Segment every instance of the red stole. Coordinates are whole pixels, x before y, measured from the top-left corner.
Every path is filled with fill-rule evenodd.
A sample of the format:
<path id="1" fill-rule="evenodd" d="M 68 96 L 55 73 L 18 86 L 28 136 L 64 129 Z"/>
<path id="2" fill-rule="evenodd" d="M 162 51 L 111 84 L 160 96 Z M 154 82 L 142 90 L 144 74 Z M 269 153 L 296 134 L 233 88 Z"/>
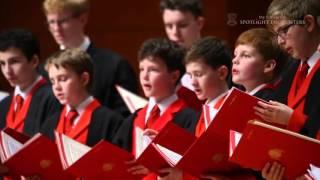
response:
<path id="1" fill-rule="evenodd" d="M 196 126 L 196 131 L 195 133 L 196 137 L 200 137 L 206 129 L 205 125 L 205 121 L 207 120 L 211 120 L 210 117 L 210 113 L 209 106 L 205 105 L 203 105 L 203 110 Z M 221 97 L 216 103 L 213 108 L 215 109 L 219 109 L 222 104 L 223 103 L 226 96 L 227 95 L 225 95 Z M 206 123 L 208 124 L 209 125 L 211 121 Z M 204 113 L 204 112 L 208 112 L 209 113 Z"/>
<path id="2" fill-rule="evenodd" d="M 21 109 L 16 115 L 15 112 L 14 108 L 15 102 L 14 98 L 12 98 L 8 113 L 6 119 L 6 126 L 13 129 L 17 130 L 19 132 L 23 132 L 24 124 L 25 119 L 29 109 L 33 94 L 34 94 L 37 89 L 46 83 L 47 82 L 43 79 L 42 79 L 34 85 L 30 92 L 25 99 Z"/>
<path id="3" fill-rule="evenodd" d="M 297 84 L 298 73 L 299 69 L 297 69 L 297 70 L 288 94 L 288 106 L 295 110 L 289 120 L 287 128 L 292 131 L 299 132 L 302 127 L 305 123 L 307 117 L 304 113 L 305 97 L 307 93 L 312 79 L 317 70 L 320 68 L 320 58 L 317 63 L 315 65 L 311 70 L 304 81 L 297 93 L 295 93 L 296 88 Z"/>
<path id="4" fill-rule="evenodd" d="M 60 117 L 58 125 L 56 129 L 57 132 L 62 133 L 77 141 L 81 143 L 86 144 L 88 133 L 88 128 L 92 118 L 92 114 L 97 108 L 101 106 L 99 102 L 95 99 L 89 104 L 88 104 L 81 116 L 78 122 L 73 128 L 72 130 L 67 133 L 64 132 L 65 127 L 63 126 L 67 123 L 65 123 L 66 105 L 60 115 Z"/>
<path id="5" fill-rule="evenodd" d="M 184 101 L 180 99 L 178 99 L 170 105 L 162 115 L 155 121 L 151 127 L 153 129 L 159 132 L 167 123 L 173 119 L 175 113 L 179 112 L 182 109 L 186 107 L 186 105 Z M 148 105 L 147 105 L 137 113 L 137 115 L 133 122 L 132 139 L 132 153 L 135 157 L 136 153 L 136 142 L 135 137 L 136 139 L 135 129 L 138 127 L 143 130 L 146 129 L 145 120 L 146 113 Z M 151 173 L 144 178 L 142 179 L 147 180 L 151 180 L 157 179 L 157 176 L 153 173 Z"/>

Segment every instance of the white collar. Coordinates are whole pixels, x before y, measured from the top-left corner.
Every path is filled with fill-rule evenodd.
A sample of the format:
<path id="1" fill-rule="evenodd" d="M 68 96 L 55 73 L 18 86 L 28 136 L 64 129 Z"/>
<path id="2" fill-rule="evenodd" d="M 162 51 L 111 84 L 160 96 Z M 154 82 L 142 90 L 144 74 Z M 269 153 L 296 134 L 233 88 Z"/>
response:
<path id="1" fill-rule="evenodd" d="M 94 100 L 93 96 L 88 96 L 85 100 L 80 103 L 80 104 L 74 109 L 78 112 L 79 116 L 84 112 L 86 107 Z M 70 105 L 67 105 L 66 114 L 72 109 Z"/>
<path id="2" fill-rule="evenodd" d="M 319 60 L 320 58 L 320 52 L 318 51 L 317 51 L 307 60 L 307 64 L 309 65 L 308 73 L 312 71 L 311 70 Z M 303 63 L 302 60 L 301 63 Z"/>
<path id="3" fill-rule="evenodd" d="M 210 107 L 214 107 L 215 105 L 218 101 L 220 99 L 224 96 L 229 92 L 229 90 L 227 91 L 222 93 L 212 100 L 210 101 L 207 100 L 205 104 L 209 106 Z"/>
<path id="4" fill-rule="evenodd" d="M 178 99 L 178 97 L 175 93 L 170 96 L 166 98 L 159 102 L 156 102 L 155 98 L 151 97 L 150 96 L 147 110 L 147 114 L 149 114 L 154 106 L 156 104 L 157 104 L 160 110 L 160 114 L 161 114 L 174 102 Z"/>
<path id="5" fill-rule="evenodd" d="M 82 50 L 83 51 L 87 51 L 87 50 L 89 47 L 91 42 L 88 36 L 86 36 L 85 35 L 84 40 L 80 46 L 78 48 Z M 67 48 L 63 45 L 60 45 L 60 49 L 63 50 Z"/>
<path id="6" fill-rule="evenodd" d="M 266 86 L 266 84 L 264 83 L 258 86 L 252 90 L 248 92 L 245 92 L 248 94 L 253 96 L 253 95 Z"/>
<path id="7" fill-rule="evenodd" d="M 41 76 L 37 76 L 36 80 L 28 87 L 24 90 L 20 90 L 22 89 L 18 86 L 15 87 L 14 92 L 14 96 L 19 95 L 24 99 L 26 99 L 27 95 L 29 94 L 31 90 L 42 78 Z"/>

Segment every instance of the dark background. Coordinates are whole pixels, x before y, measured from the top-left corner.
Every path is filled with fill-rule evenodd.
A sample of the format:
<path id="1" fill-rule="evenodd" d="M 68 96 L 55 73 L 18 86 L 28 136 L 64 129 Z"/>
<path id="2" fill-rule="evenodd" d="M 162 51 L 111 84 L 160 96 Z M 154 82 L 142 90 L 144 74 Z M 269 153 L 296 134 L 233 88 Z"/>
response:
<path id="1" fill-rule="evenodd" d="M 112 49 L 125 57 L 136 70 L 138 66 L 136 58 L 138 49 L 140 45 L 145 39 L 153 37 L 165 37 L 165 34 L 159 9 L 159 0 L 91 0 L 91 10 L 87 27 L 87 34 L 94 43 L 99 47 Z M 234 41 L 241 32 L 250 28 L 264 26 L 256 24 L 244 24 L 239 21 L 244 20 L 262 20 L 266 12 L 266 10 L 271 0 L 203 0 L 206 22 L 203 31 L 203 36 L 209 35 L 218 37 L 226 40 L 230 48 L 233 48 Z M 0 31 L 5 29 L 18 27 L 30 29 L 39 38 L 41 45 L 42 61 L 52 53 L 58 49 L 45 24 L 45 17 L 42 11 L 42 0 L 2 0 L 0 8 Z M 0 78 L 0 90 L 8 91 L 12 90 L 1 73 Z M 230 26 L 229 24 L 236 21 L 236 25 Z"/>

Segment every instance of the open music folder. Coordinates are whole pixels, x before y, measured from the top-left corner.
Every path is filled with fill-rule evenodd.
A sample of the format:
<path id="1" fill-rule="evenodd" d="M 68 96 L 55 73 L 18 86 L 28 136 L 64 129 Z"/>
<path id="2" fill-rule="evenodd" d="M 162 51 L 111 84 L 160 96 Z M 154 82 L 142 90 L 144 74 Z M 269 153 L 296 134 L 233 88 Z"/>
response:
<path id="1" fill-rule="evenodd" d="M 250 121 L 247 126 L 243 134 L 233 131 L 230 132 L 230 161 L 234 162 L 244 167 L 260 171 L 264 167 L 266 163 L 276 161 L 285 167 L 285 173 L 284 175 L 286 179 L 293 179 L 306 173 L 311 164 L 318 166 L 320 166 L 320 141 L 299 134 L 294 132 L 283 129 L 257 121 Z"/>
<path id="2" fill-rule="evenodd" d="M 115 86 L 120 95 L 124 101 L 130 112 L 132 113 L 141 108 L 142 108 L 147 105 L 148 101 L 144 98 L 134 93 L 133 93 L 118 85 Z"/>
<path id="3" fill-rule="evenodd" d="M 58 150 L 54 142 L 53 142 L 45 136 L 39 133 L 38 133 L 31 138 L 23 134 L 11 129 L 5 129 L 0 132 L 0 148 L 1 162 L 9 168 L 9 173 L 15 176 L 19 175 L 28 176 L 32 176 L 36 175 L 43 179 L 50 179 L 54 178 L 65 179 L 69 179 L 72 177 L 65 173 L 64 174 L 59 157 Z"/>

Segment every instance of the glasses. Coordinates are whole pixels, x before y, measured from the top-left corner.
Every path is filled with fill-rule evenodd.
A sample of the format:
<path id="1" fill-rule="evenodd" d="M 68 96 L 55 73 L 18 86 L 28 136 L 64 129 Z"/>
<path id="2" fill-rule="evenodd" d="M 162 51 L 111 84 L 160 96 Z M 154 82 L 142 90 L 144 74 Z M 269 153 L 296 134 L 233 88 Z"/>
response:
<path id="1" fill-rule="evenodd" d="M 276 37 L 281 37 L 282 39 L 287 37 L 287 33 L 290 28 L 291 27 L 296 24 L 292 23 L 291 24 L 287 24 L 286 26 L 279 28 L 279 30 L 275 33 Z"/>
<path id="2" fill-rule="evenodd" d="M 47 24 L 49 27 L 53 27 L 55 25 L 59 26 L 63 26 L 69 22 L 67 21 L 69 21 L 76 16 L 72 15 L 70 16 L 69 16 L 56 20 L 49 20 L 48 19 Z"/>

